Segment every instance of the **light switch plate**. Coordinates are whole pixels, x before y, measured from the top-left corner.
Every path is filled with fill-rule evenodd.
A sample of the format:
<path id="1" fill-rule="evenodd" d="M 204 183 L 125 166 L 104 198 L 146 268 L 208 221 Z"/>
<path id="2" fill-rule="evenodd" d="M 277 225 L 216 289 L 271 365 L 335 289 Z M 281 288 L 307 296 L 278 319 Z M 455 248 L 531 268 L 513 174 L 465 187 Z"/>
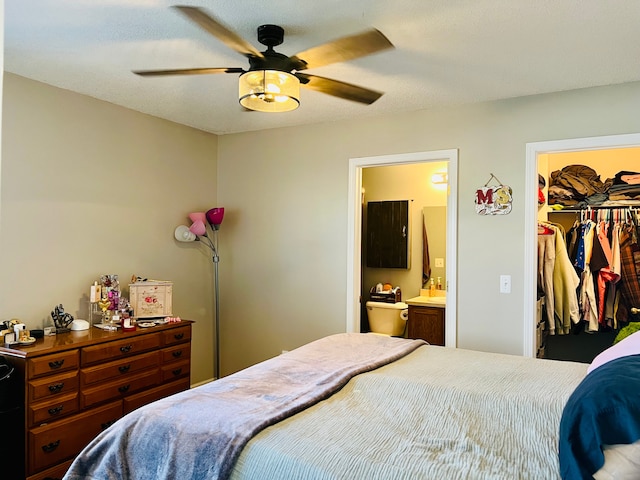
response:
<path id="1" fill-rule="evenodd" d="M 507 293 L 505 294 L 511 293 L 511 276 L 509 275 L 500 275 L 500 293 Z"/>
<path id="2" fill-rule="evenodd" d="M 444 258 L 435 258 L 435 267 L 444 267 Z"/>

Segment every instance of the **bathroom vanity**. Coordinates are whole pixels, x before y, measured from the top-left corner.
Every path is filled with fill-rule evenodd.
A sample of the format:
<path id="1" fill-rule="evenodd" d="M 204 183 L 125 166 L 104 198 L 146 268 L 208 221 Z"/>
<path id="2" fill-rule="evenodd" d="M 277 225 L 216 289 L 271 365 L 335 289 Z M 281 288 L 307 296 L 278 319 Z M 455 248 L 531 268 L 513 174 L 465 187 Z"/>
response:
<path id="1" fill-rule="evenodd" d="M 408 321 L 407 334 L 408 338 L 422 339 L 433 345 L 445 346 L 445 322 L 446 296 L 418 296 L 405 301 L 408 305 Z"/>

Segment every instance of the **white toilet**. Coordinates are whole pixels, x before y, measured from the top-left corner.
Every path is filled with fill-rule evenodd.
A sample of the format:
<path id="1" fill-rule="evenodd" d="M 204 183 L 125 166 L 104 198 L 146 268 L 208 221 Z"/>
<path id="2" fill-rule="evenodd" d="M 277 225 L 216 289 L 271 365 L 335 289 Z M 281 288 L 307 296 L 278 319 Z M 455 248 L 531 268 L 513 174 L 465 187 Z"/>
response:
<path id="1" fill-rule="evenodd" d="M 369 301 L 366 304 L 369 326 L 372 333 L 382 334 L 392 336 L 403 336 L 408 318 L 408 306 L 405 302 L 389 303 Z"/>

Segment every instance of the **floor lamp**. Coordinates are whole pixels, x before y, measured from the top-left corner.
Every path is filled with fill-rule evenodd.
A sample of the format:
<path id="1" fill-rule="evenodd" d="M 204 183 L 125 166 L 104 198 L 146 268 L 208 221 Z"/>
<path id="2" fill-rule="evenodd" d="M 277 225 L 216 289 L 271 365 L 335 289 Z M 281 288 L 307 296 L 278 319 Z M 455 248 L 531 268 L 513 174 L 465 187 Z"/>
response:
<path id="1" fill-rule="evenodd" d="M 179 226 L 175 229 L 174 236 L 177 241 L 182 242 L 190 242 L 199 241 L 204 245 L 211 250 L 214 267 L 214 282 L 215 304 L 214 331 L 214 378 L 219 380 L 220 376 L 219 333 L 219 277 L 218 232 L 224 216 L 224 208 L 214 208 L 204 212 L 195 212 L 188 215 L 193 224 L 189 227 L 183 225 Z"/>

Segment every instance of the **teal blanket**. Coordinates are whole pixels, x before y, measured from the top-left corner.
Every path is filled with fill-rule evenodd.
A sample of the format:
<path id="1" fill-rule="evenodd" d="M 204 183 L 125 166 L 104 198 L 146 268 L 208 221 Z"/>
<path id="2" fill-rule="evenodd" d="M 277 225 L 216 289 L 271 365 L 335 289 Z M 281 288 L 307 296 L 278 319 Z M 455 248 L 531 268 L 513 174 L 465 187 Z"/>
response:
<path id="1" fill-rule="evenodd" d="M 421 341 L 375 335 L 354 333 L 329 336 L 221 379 L 158 401 L 138 409 L 119 420 L 90 443 L 74 461 L 64 478 L 68 480 L 91 479 L 130 479 L 134 480 L 181 479 L 227 479 L 245 443 L 261 430 L 330 396 L 341 388 L 355 375 L 372 370 L 401 358 L 426 343 Z"/>

